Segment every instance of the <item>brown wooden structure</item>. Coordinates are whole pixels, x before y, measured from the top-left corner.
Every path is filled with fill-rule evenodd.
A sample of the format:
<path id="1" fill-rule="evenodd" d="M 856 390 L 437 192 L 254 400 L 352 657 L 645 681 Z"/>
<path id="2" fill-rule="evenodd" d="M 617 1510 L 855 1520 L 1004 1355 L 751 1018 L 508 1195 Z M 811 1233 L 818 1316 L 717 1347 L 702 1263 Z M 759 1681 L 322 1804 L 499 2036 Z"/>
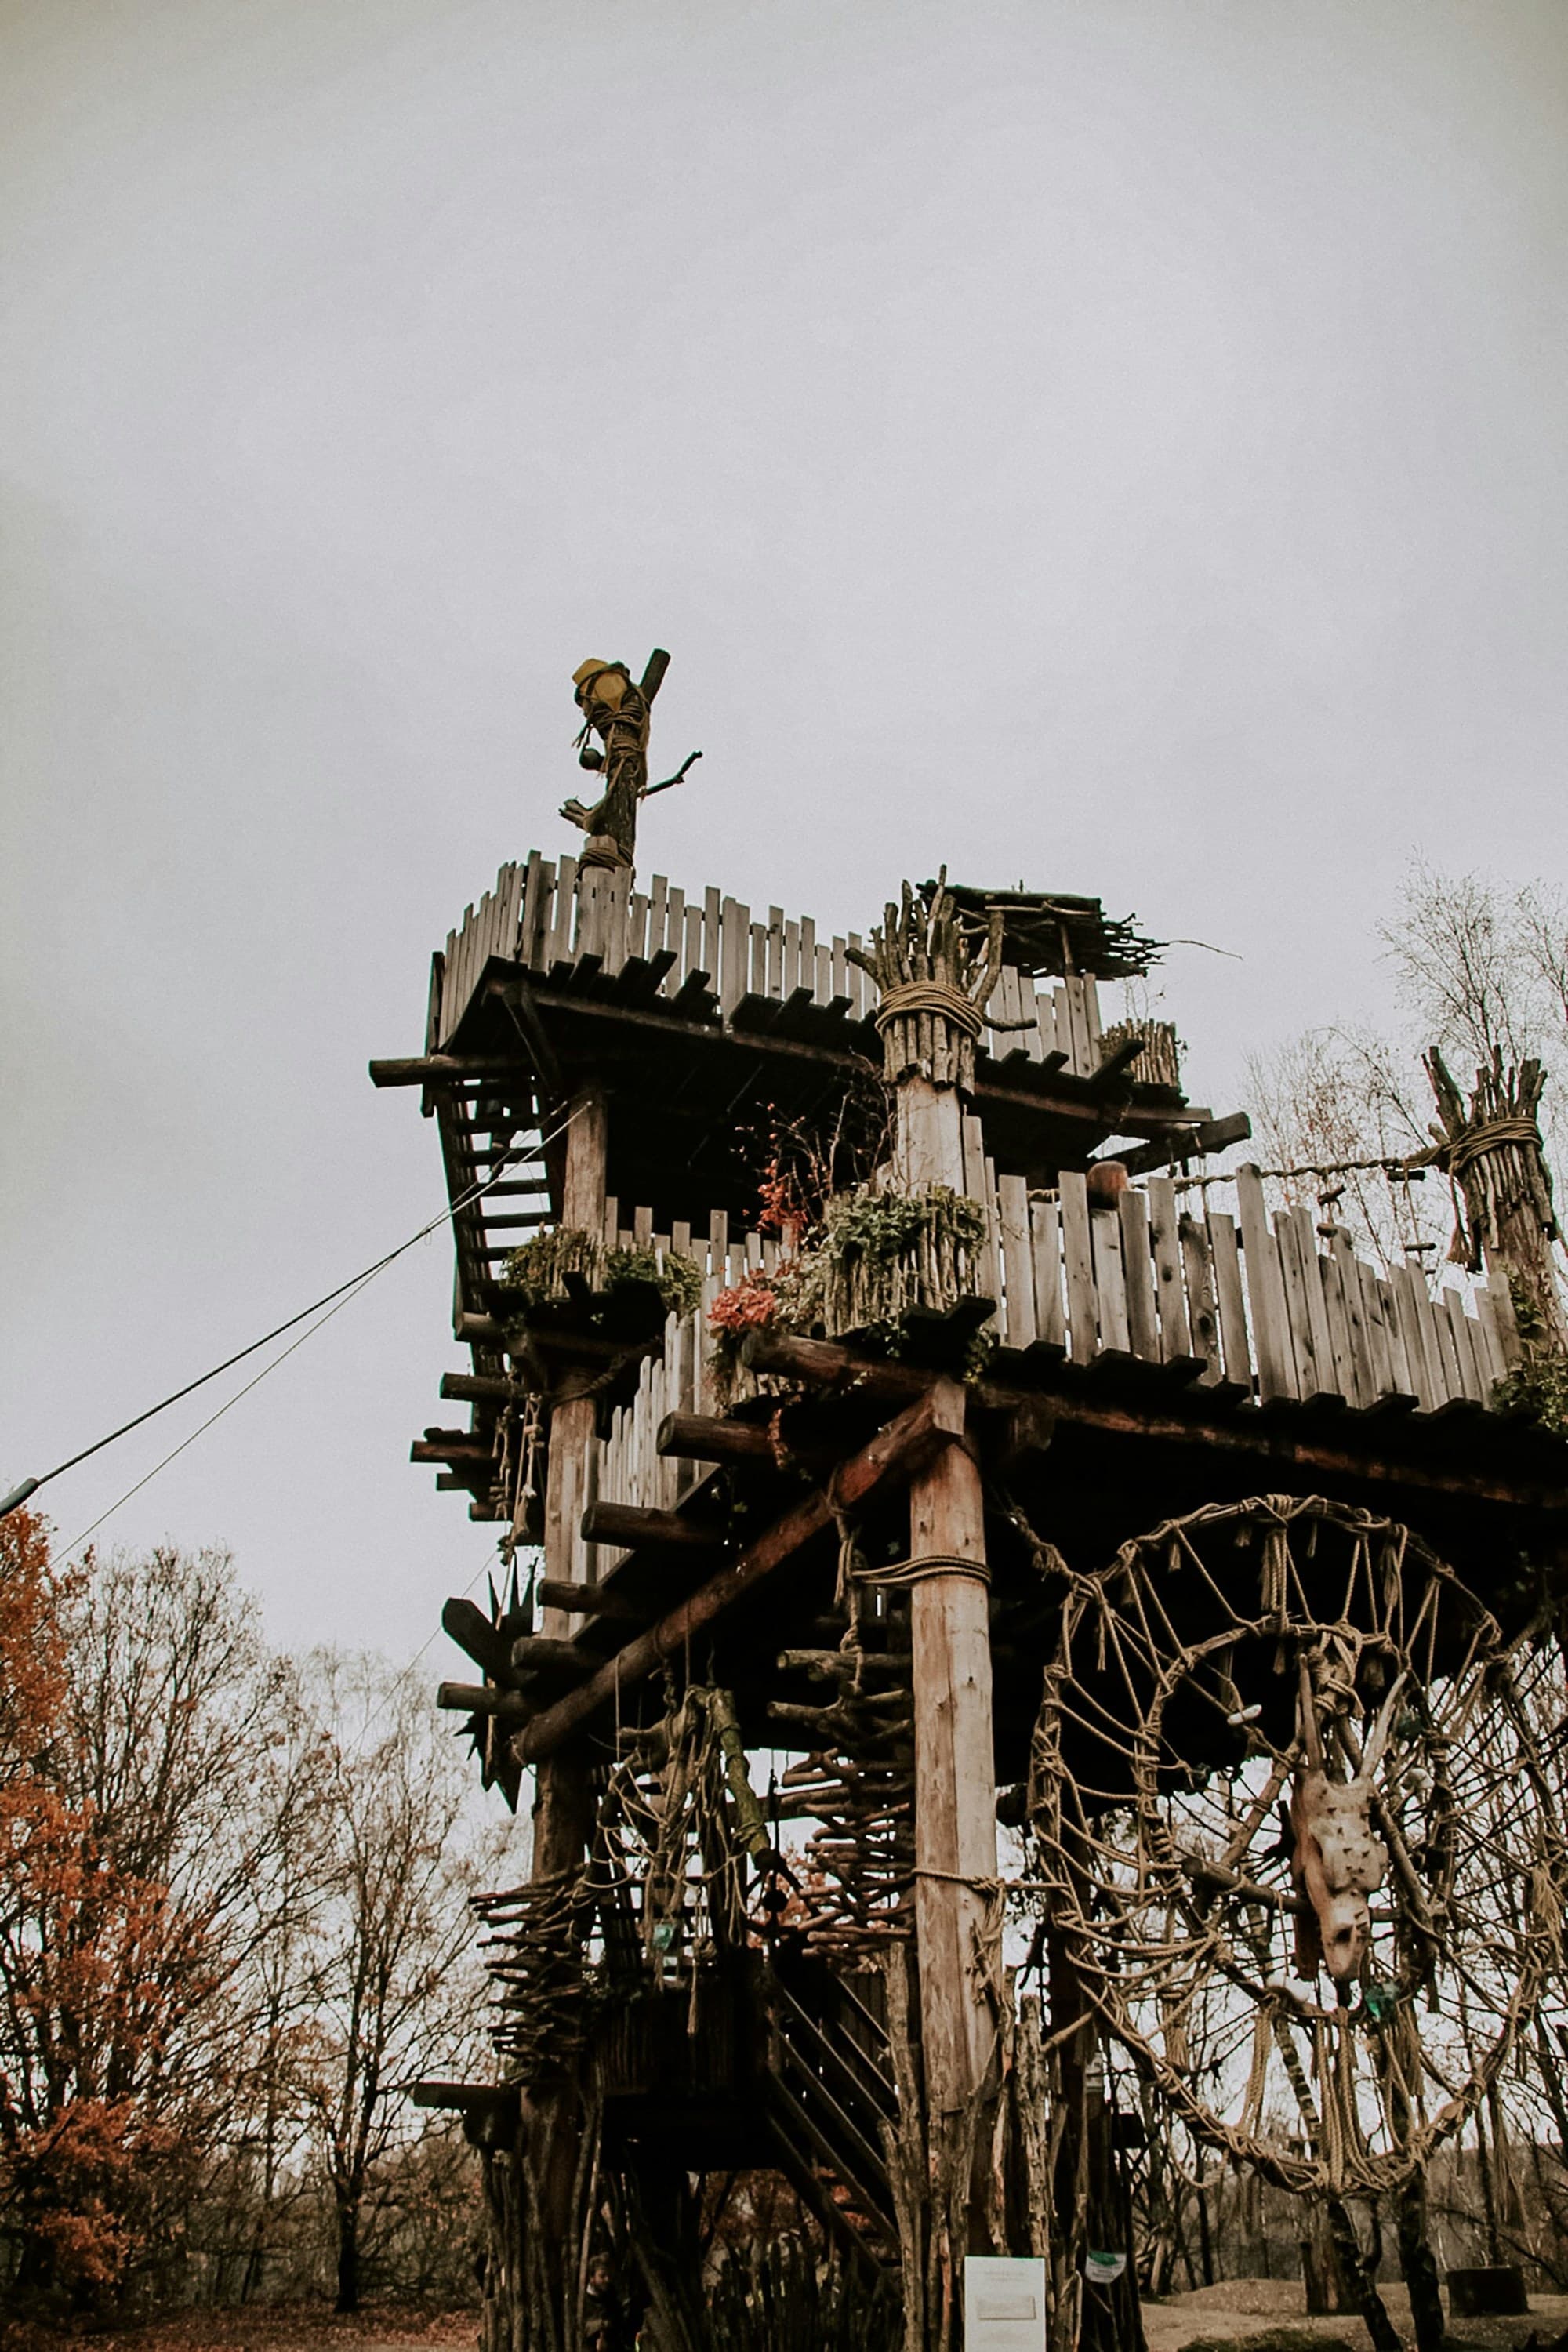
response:
<path id="1" fill-rule="evenodd" d="M 416 1089 L 442 1147 L 457 1248 L 453 1335 L 468 1357 L 439 1383 L 461 1421 L 425 1431 L 412 1453 L 501 1534 L 518 1577 L 489 1610 L 452 1601 L 444 1622 L 478 1673 L 440 1696 L 468 1720 L 489 1781 L 536 1785 L 531 1877 L 484 1906 L 502 2063 L 498 2084 L 426 2087 L 464 2112 L 489 2179 L 487 2346 L 617 2350 L 638 2317 L 669 2351 L 703 2343 L 703 2247 L 722 2181 L 779 2173 L 863 2281 L 870 2333 L 919 2352 L 957 2341 L 965 2252 L 1047 2255 L 1053 2264 L 1053 2343 L 1139 2341 L 1132 2284 L 1083 2286 L 1084 2247 L 1127 2245 L 1087 1996 L 1042 1918 L 1033 1981 L 1004 1945 L 997 1819 L 1020 1820 L 1043 1685 L 1067 1594 L 1145 1530 L 1206 1505 L 1313 1496 L 1408 1525 L 1498 1609 L 1529 1612 L 1529 1566 L 1552 1556 L 1568 1486 L 1568 1448 L 1489 1401 L 1519 1353 L 1506 1279 L 1432 1294 L 1419 1271 L 1381 1273 L 1242 1171 L 1232 1218 L 1183 1171 L 1246 1129 L 1184 1098 L 1171 1033 L 1102 1028 L 1098 982 L 1142 968 L 1152 948 L 1089 898 L 928 888 L 889 907 L 872 939 L 819 937 L 810 919 L 538 852 L 507 866 L 434 958 L 424 1053 L 371 1066 L 377 1085 Z M 834 1321 L 832 1279 L 791 1323 L 790 1273 L 818 1239 L 765 1191 L 781 1134 L 818 1138 L 834 1185 L 864 1200 L 973 1202 L 937 1250 L 926 1214 L 894 1321 Z"/>

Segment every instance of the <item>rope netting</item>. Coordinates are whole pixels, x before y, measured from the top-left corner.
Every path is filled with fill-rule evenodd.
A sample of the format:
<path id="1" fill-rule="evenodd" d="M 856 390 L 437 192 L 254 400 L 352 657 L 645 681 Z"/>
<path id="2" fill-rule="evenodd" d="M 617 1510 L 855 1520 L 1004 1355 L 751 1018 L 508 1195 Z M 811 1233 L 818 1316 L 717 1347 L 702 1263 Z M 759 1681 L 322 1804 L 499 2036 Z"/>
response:
<path id="1" fill-rule="evenodd" d="M 1263 1497 L 1201 1509 L 1128 1543 L 1100 1576 L 1072 1575 L 1034 1741 L 1029 1803 L 1041 1907 L 1094 2010 L 1194 2137 L 1290 2189 L 1342 2197 L 1394 2187 L 1464 2125 L 1495 2082 L 1559 1955 L 1566 1853 L 1552 1792 L 1562 1783 L 1563 1699 L 1550 1645 L 1509 1642 L 1484 1604 L 1410 1530 L 1364 1511 L 1315 1498 Z"/>

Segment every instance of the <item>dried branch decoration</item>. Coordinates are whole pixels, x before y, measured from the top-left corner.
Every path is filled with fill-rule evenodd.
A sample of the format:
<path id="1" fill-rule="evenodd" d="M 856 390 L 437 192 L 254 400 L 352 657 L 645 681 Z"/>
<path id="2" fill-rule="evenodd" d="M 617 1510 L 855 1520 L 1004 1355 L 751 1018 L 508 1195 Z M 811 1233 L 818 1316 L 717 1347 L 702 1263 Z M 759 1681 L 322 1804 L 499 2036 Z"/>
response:
<path id="1" fill-rule="evenodd" d="M 936 883 L 915 889 L 905 881 L 900 905 L 887 902 L 883 924 L 873 930 L 868 950 L 849 949 L 849 957 L 875 981 L 882 996 L 876 1021 L 884 1044 L 884 1076 L 890 1085 L 914 1070 L 937 1086 L 973 1088 L 975 1043 L 984 1024 L 984 1010 L 1001 975 L 1004 919 L 1001 908 L 990 908 L 983 921 L 963 915 L 948 887 L 944 866 Z"/>

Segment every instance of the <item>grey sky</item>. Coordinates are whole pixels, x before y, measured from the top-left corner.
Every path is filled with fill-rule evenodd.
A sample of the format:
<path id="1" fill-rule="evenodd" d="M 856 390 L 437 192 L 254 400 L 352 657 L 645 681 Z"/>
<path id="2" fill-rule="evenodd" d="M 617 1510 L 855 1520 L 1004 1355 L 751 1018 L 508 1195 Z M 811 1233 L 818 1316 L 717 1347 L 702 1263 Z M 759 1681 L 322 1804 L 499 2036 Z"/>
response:
<path id="1" fill-rule="evenodd" d="M 429 950 L 508 856 L 563 842 L 576 662 L 672 648 L 655 752 L 706 759 L 645 821 L 647 867 L 859 926 L 903 873 L 1051 883 L 1237 950 L 1244 964 L 1175 952 L 1166 980 L 1201 1098 L 1235 1108 L 1243 1052 L 1316 1020 L 1385 1009 L 1373 930 L 1413 848 L 1521 876 L 1563 873 L 1568 9 L 1501 1 L 928 6 L 417 0 L 36 0 L 0 10 L 5 648 L 0 1482 L 44 1466 L 397 1241 L 440 1202 L 436 1139 L 409 1097 L 373 1094 L 364 1059 L 418 1048 Z M 405 1459 L 448 1364 L 449 1260 L 439 1240 L 396 1267 L 116 1517 L 105 1537 L 232 1540 L 281 1641 L 370 1638 L 412 1652 L 493 1540 Z M 192 1406 L 49 1491 L 61 1535 L 74 1535 L 202 1416 Z"/>

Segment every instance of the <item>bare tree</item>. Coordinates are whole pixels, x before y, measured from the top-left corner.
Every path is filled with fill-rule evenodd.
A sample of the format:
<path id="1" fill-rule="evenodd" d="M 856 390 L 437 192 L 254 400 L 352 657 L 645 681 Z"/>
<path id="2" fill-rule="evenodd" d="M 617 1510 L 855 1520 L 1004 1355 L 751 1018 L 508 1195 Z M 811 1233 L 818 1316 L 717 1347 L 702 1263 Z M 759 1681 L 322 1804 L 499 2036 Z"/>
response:
<path id="1" fill-rule="evenodd" d="M 485 1832 L 476 1824 L 476 1794 L 464 1761 L 432 1714 L 424 1689 L 371 1660 L 323 1654 L 314 1662 L 314 1704 L 327 1765 L 327 1899 L 313 1971 L 315 2003 L 308 2085 L 313 2135 L 333 2203 L 338 2309 L 351 2312 L 360 2305 L 367 2244 L 411 2174 L 402 2158 L 429 2125 L 408 2103 L 407 2089 L 423 2073 L 458 2073 L 489 2061 L 483 2046 L 484 1990 L 468 1900 L 491 1865 L 505 1831 Z"/>

